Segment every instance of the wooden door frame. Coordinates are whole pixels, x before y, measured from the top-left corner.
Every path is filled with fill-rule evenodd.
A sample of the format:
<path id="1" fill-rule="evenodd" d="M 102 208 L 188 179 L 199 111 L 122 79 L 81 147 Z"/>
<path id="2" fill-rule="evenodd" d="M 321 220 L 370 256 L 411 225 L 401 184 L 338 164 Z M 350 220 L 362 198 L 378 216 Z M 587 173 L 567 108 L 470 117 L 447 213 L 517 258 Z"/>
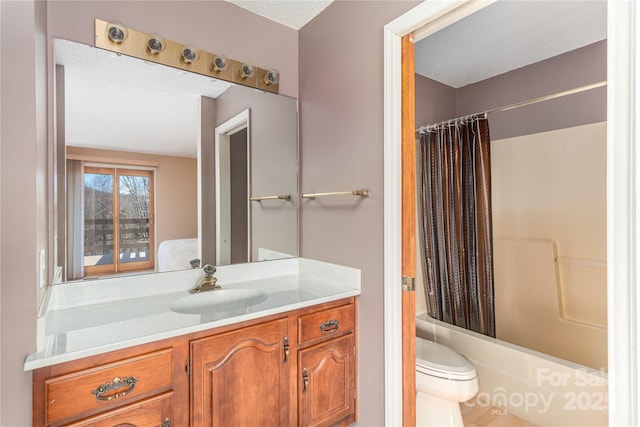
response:
<path id="1" fill-rule="evenodd" d="M 640 61 L 640 56 L 636 51 L 640 33 L 640 6 L 635 2 L 609 1 L 607 5 L 608 23 L 608 84 L 607 109 L 608 113 L 607 176 L 607 255 L 608 307 L 609 401 L 609 424 L 614 425 L 637 425 L 639 418 L 637 408 L 640 365 L 638 350 L 633 343 L 640 339 L 638 332 L 640 298 L 635 290 L 640 279 L 635 267 L 640 259 L 640 234 L 634 231 L 640 227 L 640 211 L 636 194 L 640 189 L 640 185 L 635 179 L 640 161 L 640 150 L 635 149 L 640 133 L 636 126 L 640 118 L 640 76 L 637 71 Z M 401 193 L 402 171 L 401 141 L 402 129 L 402 53 L 401 38 L 420 29 L 420 37 L 424 37 L 492 3 L 494 0 L 440 0 L 424 2 L 384 26 L 384 292 L 385 425 L 403 425 L 403 398 L 402 323 L 402 242 L 401 236 L 402 202 Z"/>
<path id="2" fill-rule="evenodd" d="M 402 295 L 402 367 L 403 389 L 403 426 L 408 427 L 416 426 L 416 409 L 415 338 L 416 334 L 415 321 L 415 294 L 416 226 L 416 159 L 415 136 L 415 61 L 414 38 L 413 34 L 406 34 L 401 41 L 402 69 L 401 73 L 402 81 L 402 126 L 401 154 L 402 160 L 402 211 L 401 215 L 402 229 L 401 235 L 402 241 L 402 274 L 403 278 Z"/>
<path id="3" fill-rule="evenodd" d="M 384 272 L 385 404 L 385 425 L 415 426 L 415 292 L 402 292 L 402 276 L 415 277 L 415 104 L 414 85 L 412 76 L 414 68 L 413 43 L 408 36 L 420 29 L 420 36 L 424 37 L 490 4 L 495 0 L 445 0 L 422 3 L 385 26 L 384 31 L 384 176 Z"/>

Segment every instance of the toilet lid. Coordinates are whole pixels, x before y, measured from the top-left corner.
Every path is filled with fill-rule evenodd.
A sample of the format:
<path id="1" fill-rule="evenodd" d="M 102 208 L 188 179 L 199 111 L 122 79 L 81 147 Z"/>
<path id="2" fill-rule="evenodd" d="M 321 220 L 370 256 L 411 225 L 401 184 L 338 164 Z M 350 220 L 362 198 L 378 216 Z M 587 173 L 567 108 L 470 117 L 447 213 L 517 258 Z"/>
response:
<path id="1" fill-rule="evenodd" d="M 424 374 L 454 380 L 470 380 L 476 377 L 476 370 L 472 363 L 465 357 L 446 346 L 420 338 L 416 338 L 416 370 Z"/>

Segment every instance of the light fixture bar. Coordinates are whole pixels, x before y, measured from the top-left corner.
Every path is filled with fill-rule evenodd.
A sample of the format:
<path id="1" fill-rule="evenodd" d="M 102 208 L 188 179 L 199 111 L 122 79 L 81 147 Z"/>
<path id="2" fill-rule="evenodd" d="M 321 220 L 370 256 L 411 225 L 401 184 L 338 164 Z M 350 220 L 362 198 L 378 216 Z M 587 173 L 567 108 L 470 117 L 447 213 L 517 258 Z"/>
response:
<path id="1" fill-rule="evenodd" d="M 228 58 L 224 58 L 226 65 L 223 69 L 212 65 L 217 57 L 220 63 L 221 55 L 198 50 L 197 58 L 191 62 L 185 61 L 184 55 L 185 49 L 194 50 L 193 46 L 185 45 L 164 39 L 164 46 L 161 51 L 151 52 L 148 47 L 148 43 L 151 38 L 157 38 L 157 34 L 148 34 L 117 24 L 120 29 L 126 30 L 126 38 L 120 42 L 115 42 L 109 38 L 109 28 L 115 24 L 95 18 L 95 47 L 137 58 L 200 74 L 206 76 L 273 93 L 279 93 L 279 78 L 274 79 L 272 74 L 278 71 L 263 69 L 250 64 Z M 248 66 L 254 70 L 249 76 L 247 72 Z"/>

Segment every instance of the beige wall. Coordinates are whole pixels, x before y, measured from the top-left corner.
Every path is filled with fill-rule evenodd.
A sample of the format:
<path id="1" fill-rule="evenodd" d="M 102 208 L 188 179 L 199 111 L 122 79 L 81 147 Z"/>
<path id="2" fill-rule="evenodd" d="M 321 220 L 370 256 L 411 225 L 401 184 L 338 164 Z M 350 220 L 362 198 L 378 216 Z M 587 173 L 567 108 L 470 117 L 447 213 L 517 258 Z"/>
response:
<path id="1" fill-rule="evenodd" d="M 418 3 L 414 2 L 336 1 L 300 31 L 300 101 L 302 192 L 344 191 L 359 188 L 369 188 L 371 197 L 363 199 L 352 197 L 305 200 L 301 203 L 301 256 L 360 268 L 362 272 L 362 294 L 359 300 L 359 426 L 381 426 L 384 421 L 383 270 L 383 26 Z"/>
<path id="2" fill-rule="evenodd" d="M 156 219 L 156 248 L 163 240 L 197 237 L 197 162 L 196 158 L 169 156 L 74 147 L 67 147 L 67 154 L 78 156 L 97 162 L 132 164 L 139 163 L 137 165 L 154 164 L 156 169 L 155 191 Z"/>

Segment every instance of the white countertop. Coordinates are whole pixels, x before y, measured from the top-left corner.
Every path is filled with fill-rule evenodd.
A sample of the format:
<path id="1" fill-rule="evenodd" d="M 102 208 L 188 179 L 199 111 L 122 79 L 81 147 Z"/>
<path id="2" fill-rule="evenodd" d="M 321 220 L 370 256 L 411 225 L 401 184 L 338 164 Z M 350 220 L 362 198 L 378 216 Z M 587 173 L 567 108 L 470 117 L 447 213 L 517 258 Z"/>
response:
<path id="1" fill-rule="evenodd" d="M 187 291 L 194 286 L 202 275 L 202 269 L 68 283 L 54 286 L 48 290 L 38 321 L 38 351 L 27 356 L 23 369 L 30 370 L 159 340 L 254 319 L 353 296 L 360 295 L 360 270 L 301 258 L 247 264 L 218 267 L 215 275 L 224 289 L 258 289 L 267 293 L 267 299 L 259 304 L 232 312 L 215 312 L 204 314 L 182 314 L 171 311 L 169 305 L 177 299 L 189 295 Z"/>

